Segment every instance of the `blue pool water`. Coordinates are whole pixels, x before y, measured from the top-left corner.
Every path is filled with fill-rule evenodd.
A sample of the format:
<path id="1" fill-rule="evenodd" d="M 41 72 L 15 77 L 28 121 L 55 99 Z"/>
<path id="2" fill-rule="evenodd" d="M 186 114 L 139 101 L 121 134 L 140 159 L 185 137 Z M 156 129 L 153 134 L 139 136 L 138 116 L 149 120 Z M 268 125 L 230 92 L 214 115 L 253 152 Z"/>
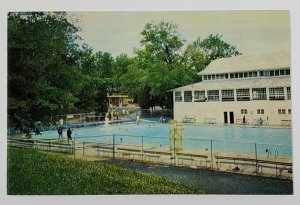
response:
<path id="1" fill-rule="evenodd" d="M 274 157 L 276 153 L 279 156 L 292 156 L 292 145 L 291 129 L 285 128 L 244 127 L 209 125 L 183 125 L 183 149 L 188 150 L 197 150 L 197 149 L 210 151 L 211 149 L 214 151 L 253 154 L 255 153 L 255 143 L 258 154 L 263 155 L 271 154 Z M 169 124 L 149 123 L 142 123 L 138 125 L 135 123 L 124 123 L 122 124 L 111 125 L 107 126 L 103 125 L 95 127 L 85 128 L 73 128 L 73 137 L 75 137 L 77 141 L 96 142 L 113 143 L 113 133 L 115 136 L 115 143 L 118 144 L 142 146 L 169 147 Z M 44 132 L 40 137 L 49 139 L 58 138 L 58 135 L 56 131 L 50 131 L 48 132 Z M 66 130 L 64 130 L 64 137 L 66 137 Z"/>

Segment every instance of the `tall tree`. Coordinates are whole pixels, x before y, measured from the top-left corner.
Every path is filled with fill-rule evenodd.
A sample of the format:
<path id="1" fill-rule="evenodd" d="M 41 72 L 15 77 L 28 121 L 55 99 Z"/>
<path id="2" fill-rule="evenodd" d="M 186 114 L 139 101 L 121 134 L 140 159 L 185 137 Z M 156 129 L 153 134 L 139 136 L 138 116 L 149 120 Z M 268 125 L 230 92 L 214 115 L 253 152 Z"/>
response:
<path id="1" fill-rule="evenodd" d="M 202 50 L 204 51 L 206 58 L 206 65 L 207 65 L 212 61 L 218 58 L 223 58 L 240 55 L 242 54 L 237 50 L 235 46 L 231 46 L 231 45 L 222 40 L 222 35 L 217 34 L 215 35 L 211 34 L 206 38 L 201 41 L 199 37 L 194 43 L 194 45 L 198 47 Z"/>
<path id="2" fill-rule="evenodd" d="M 171 23 L 162 21 L 158 24 L 150 23 L 146 24 L 142 32 L 141 31 L 142 38 L 140 42 L 143 49 L 138 50 L 135 52 L 137 56 L 136 57 L 137 66 L 145 71 L 145 75 L 142 79 L 144 80 L 140 84 L 145 86 L 141 87 L 143 93 L 150 92 L 143 97 L 148 97 L 147 101 L 152 102 L 151 105 L 156 105 L 172 107 L 172 93 L 168 91 L 173 88 L 185 85 L 195 81 L 198 78 L 197 73 L 189 59 L 193 57 L 191 52 L 186 52 L 186 55 L 183 57 L 181 52 L 185 41 L 181 36 L 176 25 Z M 146 102 L 146 100 L 142 100 L 142 102 Z M 141 100 L 141 97 L 137 98 Z"/>
<path id="3" fill-rule="evenodd" d="M 96 64 L 99 74 L 100 77 L 107 78 L 112 78 L 113 66 L 114 59 L 113 58 L 110 53 L 106 52 L 102 52 L 100 51 L 95 54 Z"/>
<path id="4" fill-rule="evenodd" d="M 113 69 L 112 73 L 113 77 L 113 82 L 115 86 L 116 87 L 120 88 L 122 84 L 120 78 L 125 74 L 128 72 L 129 66 L 133 64 L 134 63 L 134 59 L 129 57 L 125 54 L 120 54 L 122 55 L 117 56 L 113 64 Z"/>
<path id="5" fill-rule="evenodd" d="M 141 31 L 142 38 L 140 42 L 142 46 L 144 46 L 146 51 L 150 54 L 149 59 L 158 60 L 165 62 L 169 70 L 172 70 L 175 66 L 180 55 L 179 52 L 184 43 L 184 41 L 181 37 L 177 27 L 177 25 L 167 22 L 162 21 L 158 24 L 150 23 L 146 24 L 142 32 Z"/>
<path id="6" fill-rule="evenodd" d="M 68 21 L 65 13 L 61 12 L 52 13 L 38 12 L 33 12 L 25 13 L 22 12 L 18 13 L 8 13 L 8 108 L 9 122 L 12 126 L 21 128 L 32 125 L 34 121 L 47 120 L 51 116 L 74 109 L 74 104 L 77 100 L 73 93 L 78 89 L 77 81 L 81 79 L 76 78 L 78 72 L 75 68 L 75 61 L 70 51 L 76 48 L 75 40 L 79 38 L 76 34 L 79 29 Z"/>

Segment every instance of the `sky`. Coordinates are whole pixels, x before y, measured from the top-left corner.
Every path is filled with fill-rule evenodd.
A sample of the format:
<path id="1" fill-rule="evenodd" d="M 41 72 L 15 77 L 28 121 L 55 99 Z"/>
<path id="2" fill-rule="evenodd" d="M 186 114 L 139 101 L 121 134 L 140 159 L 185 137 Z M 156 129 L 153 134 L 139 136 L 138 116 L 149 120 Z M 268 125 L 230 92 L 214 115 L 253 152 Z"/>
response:
<path id="1" fill-rule="evenodd" d="M 149 11 L 109 11 L 87 12 L 73 12 L 69 14 L 79 19 L 77 25 L 82 29 L 79 33 L 85 43 L 92 47 L 94 52 L 100 51 L 109 52 L 115 57 L 123 53 L 132 56 L 134 48 L 140 48 L 141 33 L 146 23 L 153 23 L 157 24 L 162 21 L 172 22 L 177 25 L 182 38 L 186 40 L 186 44 L 195 41 L 199 36 L 201 40 L 209 36 L 209 34 L 221 34 L 224 41 L 236 47 L 242 54 L 252 54 L 290 50 L 290 16 L 289 12 L 284 10 L 268 11 L 240 11 L 182 11 L 181 12 L 169 11 L 164 12 L 160 11 L 153 12 Z"/>

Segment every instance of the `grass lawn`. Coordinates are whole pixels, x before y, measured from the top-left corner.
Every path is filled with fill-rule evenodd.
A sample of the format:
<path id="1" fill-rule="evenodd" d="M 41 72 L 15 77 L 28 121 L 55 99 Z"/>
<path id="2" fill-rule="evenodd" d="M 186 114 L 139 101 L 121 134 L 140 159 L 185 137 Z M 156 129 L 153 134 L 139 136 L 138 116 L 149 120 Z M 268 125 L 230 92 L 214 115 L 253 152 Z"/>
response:
<path id="1" fill-rule="evenodd" d="M 71 194 L 83 195 L 87 194 L 91 195 L 100 194 L 204 194 L 204 191 L 191 187 L 186 186 L 179 182 L 170 180 L 163 177 L 143 173 L 135 171 L 116 165 L 80 160 L 74 160 L 63 154 L 47 153 L 32 149 L 12 148 L 8 148 L 8 175 L 7 194 L 14 195 L 64 195 Z"/>

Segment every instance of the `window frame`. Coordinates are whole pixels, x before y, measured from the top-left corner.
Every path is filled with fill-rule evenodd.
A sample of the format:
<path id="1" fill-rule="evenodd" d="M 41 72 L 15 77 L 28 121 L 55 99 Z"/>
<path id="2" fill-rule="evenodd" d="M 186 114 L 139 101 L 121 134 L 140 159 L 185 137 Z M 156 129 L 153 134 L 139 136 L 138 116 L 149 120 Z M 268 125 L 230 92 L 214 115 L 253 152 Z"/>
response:
<path id="1" fill-rule="evenodd" d="M 175 92 L 174 96 L 175 94 L 174 98 L 175 97 L 174 101 L 177 102 L 182 102 L 182 91 L 175 91 Z M 175 95 L 178 93 L 180 93 L 180 96 Z M 177 99 L 180 98 L 180 100 Z"/>
<path id="2" fill-rule="evenodd" d="M 224 101 L 234 101 L 234 90 L 232 89 L 224 89 L 226 90 L 221 90 L 221 100 Z"/>
<path id="3" fill-rule="evenodd" d="M 267 100 L 267 94 L 266 90 L 267 92 L 266 88 L 252 88 L 252 100 Z"/>
<path id="4" fill-rule="evenodd" d="M 220 101 L 220 95 L 219 90 L 208 90 L 207 93 L 207 101 L 211 101 L 209 102 L 216 101 Z M 215 93 L 212 93 L 213 92 Z"/>
<path id="5" fill-rule="evenodd" d="M 269 88 L 269 100 L 272 101 L 281 100 L 285 100 L 285 96 L 284 87 L 272 87 L 274 88 Z"/>
<path id="6" fill-rule="evenodd" d="M 244 88 L 246 89 L 236 89 L 236 95 L 237 101 L 250 101 L 250 89 Z M 247 92 L 242 92 L 245 91 Z"/>
<path id="7" fill-rule="evenodd" d="M 205 102 L 206 100 L 205 94 L 205 90 L 195 90 L 194 93 L 194 102 Z M 198 94 L 199 93 L 201 94 Z"/>
<path id="8" fill-rule="evenodd" d="M 193 95 L 192 91 L 184 91 L 184 102 L 192 102 L 193 100 Z M 187 95 L 187 93 L 190 93 L 190 95 Z"/>

